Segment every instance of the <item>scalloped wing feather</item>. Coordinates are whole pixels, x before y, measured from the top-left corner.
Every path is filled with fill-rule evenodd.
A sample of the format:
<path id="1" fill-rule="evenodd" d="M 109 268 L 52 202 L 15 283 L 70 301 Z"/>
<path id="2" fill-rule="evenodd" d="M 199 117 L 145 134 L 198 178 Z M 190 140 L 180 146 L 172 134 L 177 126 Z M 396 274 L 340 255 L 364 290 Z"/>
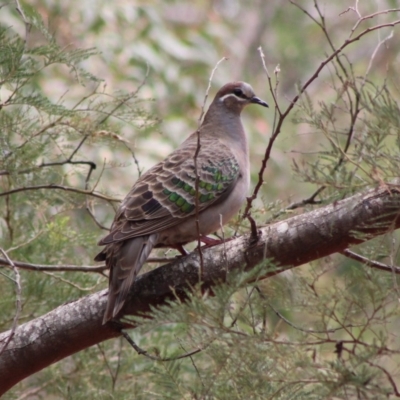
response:
<path id="1" fill-rule="evenodd" d="M 183 220 L 195 214 L 196 176 L 195 172 L 194 157 L 197 147 L 197 134 L 192 134 L 184 143 L 162 162 L 156 165 L 140 177 L 122 203 L 109 234 L 98 243 L 103 245 L 143 235 L 159 232 L 178 224 Z M 240 174 L 238 161 L 230 150 L 215 137 L 201 137 L 201 148 L 197 158 L 197 167 L 199 179 L 198 196 L 200 213 L 212 204 L 225 199 L 234 186 Z"/>

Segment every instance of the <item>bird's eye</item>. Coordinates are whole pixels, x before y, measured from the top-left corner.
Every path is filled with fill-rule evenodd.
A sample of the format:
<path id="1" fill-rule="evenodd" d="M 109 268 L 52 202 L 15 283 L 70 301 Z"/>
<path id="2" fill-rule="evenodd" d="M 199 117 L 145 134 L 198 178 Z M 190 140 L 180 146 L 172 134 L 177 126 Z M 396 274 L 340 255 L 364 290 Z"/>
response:
<path id="1" fill-rule="evenodd" d="M 239 88 L 237 88 L 233 90 L 233 93 L 237 96 L 241 98 L 245 97 L 242 90 Z"/>

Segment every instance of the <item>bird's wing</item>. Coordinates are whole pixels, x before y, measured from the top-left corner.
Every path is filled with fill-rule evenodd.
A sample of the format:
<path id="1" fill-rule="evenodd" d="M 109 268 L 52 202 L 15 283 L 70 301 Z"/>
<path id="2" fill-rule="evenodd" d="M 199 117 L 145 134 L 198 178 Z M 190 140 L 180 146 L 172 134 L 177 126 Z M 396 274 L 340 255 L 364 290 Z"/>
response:
<path id="1" fill-rule="evenodd" d="M 163 161 L 152 168 L 139 178 L 121 205 L 115 218 L 110 234 L 101 240 L 98 244 L 103 245 L 135 237 L 159 232 L 178 224 L 183 220 L 196 213 L 196 178 L 194 157 L 197 147 L 197 135 L 194 134 L 176 150 Z M 201 147 L 197 156 L 198 194 L 198 211 L 202 212 L 212 204 L 224 200 L 234 187 L 240 174 L 240 168 L 237 160 L 229 148 L 215 138 L 201 138 Z"/>

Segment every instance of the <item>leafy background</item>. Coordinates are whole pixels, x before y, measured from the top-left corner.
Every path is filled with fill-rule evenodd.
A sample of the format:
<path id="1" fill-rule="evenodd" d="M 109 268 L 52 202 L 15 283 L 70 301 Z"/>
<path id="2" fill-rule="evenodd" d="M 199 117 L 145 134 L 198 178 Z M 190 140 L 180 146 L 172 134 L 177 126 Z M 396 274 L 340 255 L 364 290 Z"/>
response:
<path id="1" fill-rule="evenodd" d="M 18 96 L 1 110 L 1 170 L 11 171 L 0 179 L 1 190 L 52 183 L 84 189 L 91 162 L 97 164 L 87 184 L 109 198 L 122 199 L 140 173 L 167 155 L 197 126 L 211 71 L 222 57 L 227 57 L 214 74 L 208 104 L 218 88 L 229 80 L 246 80 L 271 107 L 267 110 L 249 106 L 242 117 L 250 138 L 253 185 L 274 123 L 274 105 L 258 48 L 264 49 L 265 61 L 274 83 L 278 80 L 279 105 L 284 109 L 331 51 L 329 41 L 313 19 L 289 1 L 130 1 L 52 2 L 36 0 L 22 5 L 27 17 L 36 21 L 24 44 L 26 26 L 14 3 L 0 9 L 2 36 L 2 85 L 0 93 L 2 103 L 18 87 Z M 153 321 L 144 321 L 131 335 L 143 348 L 166 357 L 199 347 L 206 347 L 199 355 L 168 363 L 157 363 L 139 356 L 122 340 L 110 341 L 63 360 L 19 384 L 6 398 L 266 398 L 374 398 L 394 390 L 379 366 L 389 367 L 398 382 L 398 289 L 394 276 L 374 271 L 341 256 L 333 256 L 260 283 L 261 297 L 253 287 L 243 287 L 243 277 L 235 277 L 211 299 L 194 298 L 190 305 L 174 305 L 158 311 Z M 294 201 L 306 198 L 322 185 L 328 186 L 323 200 L 328 202 L 398 175 L 398 149 L 399 139 L 397 110 L 399 54 L 398 30 L 389 27 L 370 34 L 347 48 L 342 60 L 349 72 L 348 85 L 358 82 L 368 73 L 367 82 L 359 88 L 364 110 L 357 123 L 349 161 L 332 174 L 350 124 L 349 103 L 342 99 L 344 86 L 333 63 L 324 69 L 283 124 L 264 175 L 265 183 L 253 211 L 259 224 L 276 220 L 276 214 Z M 88 198 L 79 193 L 50 190 L 25 191 L 0 198 L 2 213 L 0 221 L 1 245 L 12 259 L 40 264 L 92 265 L 98 239 L 104 234 L 99 225 L 109 226 L 117 202 Z M 107 279 L 100 274 L 21 271 L 22 301 L 21 324 L 66 302 L 106 287 Z M 352 3 L 318 2 L 334 47 L 340 46 L 358 21 Z M 15 311 L 15 288 L 10 271 L 3 269 L 0 323 L 4 330 L 10 327 Z M 398 258 L 396 234 L 375 240 L 362 248 L 363 255 L 395 262 Z M 396 7 L 396 1 L 366 1 L 358 5 L 362 15 Z M 335 353 L 337 340 L 351 340 L 354 350 L 342 364 Z M 39 164 L 69 159 L 84 136 L 88 136 L 73 157 L 82 163 L 37 168 Z M 356 28 L 356 33 L 374 24 L 396 19 L 384 13 Z M 247 222 L 234 221 L 225 233 L 247 232 Z M 319 12 L 313 1 L 298 1 L 317 20 Z M 332 327 L 351 325 L 355 327 L 328 333 Z M 95 215 L 98 225 L 85 208 L 89 206 Z M 287 317 L 295 326 L 288 325 L 281 317 Z M 378 46 L 391 33 L 394 37 Z M 293 213 L 281 213 L 283 219 Z"/>

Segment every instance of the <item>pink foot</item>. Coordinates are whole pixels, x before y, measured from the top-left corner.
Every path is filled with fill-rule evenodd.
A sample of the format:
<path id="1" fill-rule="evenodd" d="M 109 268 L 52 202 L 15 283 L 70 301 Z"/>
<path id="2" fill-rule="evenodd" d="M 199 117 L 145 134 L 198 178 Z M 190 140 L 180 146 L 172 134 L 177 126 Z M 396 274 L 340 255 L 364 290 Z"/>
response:
<path id="1" fill-rule="evenodd" d="M 181 253 L 182 256 L 185 256 L 189 254 L 189 252 L 182 246 L 184 245 L 179 244 L 172 247 L 174 248 Z"/>
<path id="2" fill-rule="evenodd" d="M 201 242 L 208 246 L 212 246 L 215 245 L 223 243 L 221 242 L 223 241 L 219 239 L 215 239 L 210 237 L 205 236 L 201 236 L 200 239 Z"/>
<path id="3" fill-rule="evenodd" d="M 233 237 L 226 239 L 216 239 L 205 236 L 201 236 L 200 239 L 200 241 L 204 243 L 206 245 L 202 247 L 205 248 L 225 243 L 235 238 Z"/>

